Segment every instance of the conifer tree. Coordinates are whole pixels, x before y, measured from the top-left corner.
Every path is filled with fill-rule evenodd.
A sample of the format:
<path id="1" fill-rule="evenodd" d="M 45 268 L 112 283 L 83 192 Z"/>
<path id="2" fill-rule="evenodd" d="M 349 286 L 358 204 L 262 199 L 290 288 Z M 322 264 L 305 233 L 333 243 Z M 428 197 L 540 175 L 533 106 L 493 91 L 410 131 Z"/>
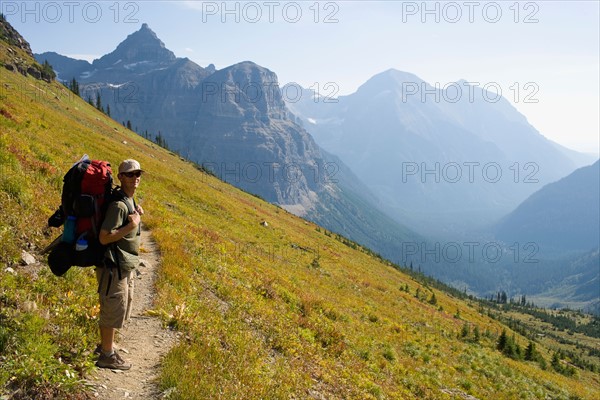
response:
<path id="1" fill-rule="evenodd" d="M 506 331 L 504 329 L 499 337 L 497 344 L 497 349 L 500 351 L 504 351 L 505 347 L 506 348 L 508 341 L 508 337 Z"/>
<path id="2" fill-rule="evenodd" d="M 72 79 L 69 84 L 68 87 L 72 92 L 78 96 L 80 96 L 80 91 L 79 84 L 74 77 Z"/>
<path id="3" fill-rule="evenodd" d="M 46 59 L 42 65 L 42 69 L 41 72 L 43 77 L 47 78 L 52 80 L 56 78 L 56 74 L 53 69 L 53 68 Z"/>
<path id="4" fill-rule="evenodd" d="M 562 372 L 562 366 L 560 362 L 560 357 L 558 353 L 559 352 L 554 352 L 553 357 L 552 355 L 551 365 L 554 370 L 558 372 Z"/>
<path id="5" fill-rule="evenodd" d="M 535 346 L 535 344 L 531 341 L 530 341 L 525 351 L 524 359 L 528 361 L 535 361 L 537 358 L 537 352 Z"/>
<path id="6" fill-rule="evenodd" d="M 96 107 L 99 111 L 104 112 L 102 105 L 100 92 L 98 92 L 96 98 Z"/>
<path id="7" fill-rule="evenodd" d="M 479 342 L 480 338 L 480 331 L 478 326 L 476 324 L 473 331 L 473 341 L 475 342 Z"/>
<path id="8" fill-rule="evenodd" d="M 465 322 L 463 325 L 461 332 L 461 336 L 462 338 L 466 338 L 470 333 L 470 327 L 468 322 Z"/>
<path id="9" fill-rule="evenodd" d="M 435 295 L 435 293 L 432 293 L 430 300 L 429 298 L 429 303 L 433 305 L 437 305 L 437 299 Z"/>

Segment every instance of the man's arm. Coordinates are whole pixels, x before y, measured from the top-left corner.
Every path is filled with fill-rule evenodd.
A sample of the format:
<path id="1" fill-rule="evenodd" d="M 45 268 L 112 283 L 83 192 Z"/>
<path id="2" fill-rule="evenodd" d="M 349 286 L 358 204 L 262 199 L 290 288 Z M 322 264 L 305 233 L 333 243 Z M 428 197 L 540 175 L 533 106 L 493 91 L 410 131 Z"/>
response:
<path id="1" fill-rule="evenodd" d="M 107 245 L 114 242 L 118 241 L 129 233 L 137 228 L 140 222 L 140 216 L 137 211 L 132 214 L 128 215 L 128 219 L 129 223 L 121 228 L 110 231 L 103 229 L 100 230 L 99 237 L 99 242 L 103 245 Z"/>

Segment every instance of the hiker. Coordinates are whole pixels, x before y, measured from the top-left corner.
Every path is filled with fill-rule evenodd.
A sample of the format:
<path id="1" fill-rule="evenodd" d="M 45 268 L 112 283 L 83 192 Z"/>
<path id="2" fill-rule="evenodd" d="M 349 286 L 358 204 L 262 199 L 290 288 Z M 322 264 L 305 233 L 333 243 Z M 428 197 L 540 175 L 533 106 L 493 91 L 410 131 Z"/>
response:
<path id="1" fill-rule="evenodd" d="M 96 366 L 103 368 L 126 370 L 131 369 L 131 364 L 125 361 L 113 348 L 116 329 L 121 329 L 124 323 L 130 317 L 134 286 L 133 271 L 139 265 L 140 227 L 140 217 L 143 213 L 143 209 L 135 203 L 133 198 L 143 173 L 139 163 L 135 160 L 129 159 L 120 163 L 117 176 L 120 182 L 120 199 L 109 204 L 99 235 L 99 240 L 102 245 L 109 245 L 106 251 L 104 259 L 104 267 L 95 269 L 99 287 L 100 311 L 99 322 L 101 341 L 99 350 L 100 354 Z"/>

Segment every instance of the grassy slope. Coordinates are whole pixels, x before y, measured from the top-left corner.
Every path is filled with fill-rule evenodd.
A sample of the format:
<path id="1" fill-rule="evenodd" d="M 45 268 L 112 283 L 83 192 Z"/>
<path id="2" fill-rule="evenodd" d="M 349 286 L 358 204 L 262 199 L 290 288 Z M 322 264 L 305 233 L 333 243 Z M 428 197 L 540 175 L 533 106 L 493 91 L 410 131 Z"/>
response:
<path id="1" fill-rule="evenodd" d="M 122 158 L 136 157 L 147 171 L 138 197 L 147 212 L 143 222 L 152 229 L 164 259 L 157 287 L 159 295 L 156 307 L 168 323 L 186 333 L 186 339 L 166 357 L 161 383 L 163 388 L 176 387 L 173 396 L 182 399 L 204 398 L 241 399 L 274 398 L 453 398 L 440 389 L 458 389 L 482 399 L 595 397 L 600 387 L 598 377 L 582 370 L 574 379 L 541 369 L 535 364 L 509 360 L 494 349 L 496 337 L 505 326 L 480 314 L 474 307 L 436 290 L 425 287 L 380 261 L 346 246 L 309 223 L 204 174 L 189 164 L 124 129 L 54 83 L 50 85 L 0 69 L 0 262 L 12 265 L 28 242 L 40 249 L 58 233 L 45 228 L 45 221 L 59 201 L 62 174 L 84 153 L 117 164 Z M 1 386 L 28 381 L 41 384 L 72 386 L 80 370 L 83 375 L 92 360 L 84 351 L 93 347 L 97 309 L 91 270 L 71 270 L 66 280 L 52 277 L 45 268 L 33 279 L 19 273 L 16 277 L 0 268 L 0 322 L 18 322 L 15 328 L 2 327 L 0 338 L 3 361 L 0 377 Z M 479 344 L 457 338 L 465 321 L 479 328 L 483 335 Z M 414 297 L 418 288 L 426 300 L 434 291 L 438 302 L 436 307 Z M 548 361 L 551 354 L 539 345 L 539 349 Z M 517 336 L 523 347 L 527 343 Z"/>

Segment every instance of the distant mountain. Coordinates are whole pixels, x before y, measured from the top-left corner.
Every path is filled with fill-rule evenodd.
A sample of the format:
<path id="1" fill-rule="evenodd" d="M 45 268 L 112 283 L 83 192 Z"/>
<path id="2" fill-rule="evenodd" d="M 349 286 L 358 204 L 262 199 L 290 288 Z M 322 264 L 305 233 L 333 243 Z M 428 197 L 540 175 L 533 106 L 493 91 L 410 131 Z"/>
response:
<path id="1" fill-rule="evenodd" d="M 48 53 L 36 55 L 38 59 L 48 58 L 50 62 L 56 61 L 55 69 L 64 80 L 70 80 L 72 75 L 78 80 L 82 89 L 82 97 L 95 101 L 97 94 L 101 95 L 102 103 L 109 106 L 112 118 L 123 122 L 130 121 L 135 131 L 153 138 L 160 136 L 170 148 L 194 161 L 207 166 L 223 178 L 272 202 L 284 205 L 296 205 L 303 200 L 308 208 L 309 186 L 312 182 L 303 176 L 295 180 L 282 178 L 282 171 L 273 171 L 283 166 L 315 169 L 321 164 L 319 150 L 310 136 L 300 127 L 285 119 L 286 109 L 277 89 L 270 98 L 261 88 L 277 84 L 276 74 L 251 62 L 237 64 L 216 72 L 213 66 L 203 68 L 189 60 L 176 57 L 147 25 L 143 24 L 140 30 L 131 34 L 112 52 L 89 64 Z M 244 89 L 249 85 L 259 89 L 260 99 L 249 98 Z"/>
<path id="2" fill-rule="evenodd" d="M 129 35 L 126 40 L 120 43 L 114 51 L 94 61 L 93 66 L 98 70 L 124 67 L 127 68 L 136 68 L 143 65 L 154 65 L 171 63 L 176 60 L 175 54 L 166 48 L 164 44 L 150 28 L 147 24 L 143 24 L 140 30 Z"/>
<path id="3" fill-rule="evenodd" d="M 578 169 L 568 176 L 556 182 L 547 185 L 532 195 L 508 215 L 499 222 L 495 228 L 496 238 L 506 242 L 536 242 L 543 253 L 562 251 L 588 251 L 600 247 L 600 160 L 592 165 Z"/>
<path id="4" fill-rule="evenodd" d="M 496 273 L 503 286 L 514 293 L 525 293 L 538 305 L 548 307 L 581 309 L 598 314 L 600 306 L 600 160 L 592 165 L 578 169 L 566 177 L 547 185 L 532 195 L 494 226 L 493 232 L 497 240 L 505 243 L 508 248 L 530 248 L 523 256 L 533 256 L 525 265 L 522 260 L 498 266 Z"/>
<path id="5" fill-rule="evenodd" d="M 35 55 L 38 60 L 48 59 L 64 82 L 74 78 L 79 82 L 83 97 L 94 101 L 99 93 L 104 107 L 109 106 L 112 118 L 124 123 L 130 121 L 133 129 L 142 135 L 152 138 L 160 137 L 170 149 L 203 166 L 224 180 L 336 232 L 369 246 L 386 257 L 395 259 L 401 251 L 401 242 L 422 238 L 376 209 L 366 187 L 356 183 L 357 179 L 341 161 L 323 153 L 310 134 L 296 122 L 283 100 L 276 73 L 247 60 L 216 71 L 213 65 L 203 68 L 189 60 L 176 57 L 147 25 L 143 24 L 140 30 L 131 34 L 111 53 L 89 63 L 50 53 Z"/>
<path id="6" fill-rule="evenodd" d="M 84 60 L 76 60 L 59 54 L 54 52 L 47 52 L 40 54 L 36 54 L 35 57 L 38 62 L 48 61 L 57 73 L 57 79 L 64 82 L 69 81 L 75 78 L 79 79 L 80 75 L 83 71 L 92 71 L 92 64 Z"/>
<path id="7" fill-rule="evenodd" d="M 491 223 L 509 212 L 528 196 L 545 184 L 564 177 L 578 167 L 593 161 L 587 156 L 567 150 L 540 135 L 515 108 L 503 98 L 491 103 L 492 94 L 461 81 L 445 92 L 435 88 L 412 74 L 391 69 L 372 77 L 353 94 L 333 99 L 314 97 L 308 90 L 299 88 L 302 96 L 291 96 L 288 106 L 323 148 L 339 156 L 376 195 L 394 216 L 420 231 L 440 234 L 461 231 Z"/>

